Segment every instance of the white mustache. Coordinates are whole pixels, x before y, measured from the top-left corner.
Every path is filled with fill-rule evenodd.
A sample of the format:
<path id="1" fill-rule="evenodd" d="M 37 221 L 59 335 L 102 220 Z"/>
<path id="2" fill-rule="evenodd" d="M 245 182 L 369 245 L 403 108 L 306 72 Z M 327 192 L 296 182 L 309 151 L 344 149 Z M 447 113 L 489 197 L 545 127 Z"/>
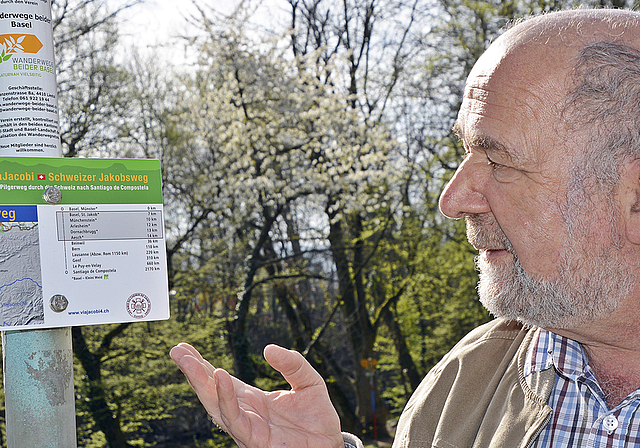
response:
<path id="1" fill-rule="evenodd" d="M 468 241 L 478 250 L 506 250 L 515 255 L 513 246 L 495 220 L 491 215 L 485 214 L 481 215 L 477 214 L 474 214 L 465 216 L 467 236 Z"/>

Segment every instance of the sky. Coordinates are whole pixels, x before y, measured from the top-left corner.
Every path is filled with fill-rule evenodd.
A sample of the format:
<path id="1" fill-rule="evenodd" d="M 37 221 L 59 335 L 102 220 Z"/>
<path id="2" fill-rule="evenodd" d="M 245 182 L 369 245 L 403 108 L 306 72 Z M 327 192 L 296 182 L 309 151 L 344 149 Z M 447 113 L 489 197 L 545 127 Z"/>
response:
<path id="1" fill-rule="evenodd" d="M 177 36 L 184 35 L 187 30 L 187 18 L 198 12 L 191 1 L 185 0 L 147 0 L 142 3 L 134 6 L 122 12 L 120 16 L 123 21 L 119 27 L 124 39 L 131 41 L 134 45 L 141 49 L 154 47 L 158 45 L 163 46 L 170 45 L 178 40 Z M 222 2 L 225 0 L 216 0 Z"/>
<path id="2" fill-rule="evenodd" d="M 122 12 L 120 18 L 124 21 L 120 26 L 120 30 L 126 40 L 130 41 L 140 49 L 151 49 L 158 46 L 165 48 L 174 44 L 183 45 L 178 36 L 184 35 L 189 33 L 188 17 L 199 14 L 192 0 L 146 0 L 142 3 L 134 6 Z M 269 27 L 274 21 L 282 7 L 284 0 L 261 0 L 261 5 L 255 15 L 254 21 L 260 26 Z M 199 4 L 214 8 L 222 12 L 230 12 L 239 0 L 199 0 Z"/>

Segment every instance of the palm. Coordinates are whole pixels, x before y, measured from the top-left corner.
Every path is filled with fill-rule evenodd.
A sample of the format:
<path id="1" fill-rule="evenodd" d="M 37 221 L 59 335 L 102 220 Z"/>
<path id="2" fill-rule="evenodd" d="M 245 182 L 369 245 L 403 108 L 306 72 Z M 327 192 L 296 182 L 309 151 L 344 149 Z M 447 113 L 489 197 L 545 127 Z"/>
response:
<path id="1" fill-rule="evenodd" d="M 171 356 L 185 374 L 208 412 L 219 426 L 231 435 L 240 447 L 264 448 L 288 445 L 299 447 L 343 447 L 338 416 L 331 404 L 325 385 L 318 373 L 297 353 L 273 346 L 265 349 L 265 356 L 272 366 L 281 372 L 292 386 L 291 391 L 265 392 L 230 376 L 226 371 L 214 368 L 191 347 L 183 343 L 172 350 Z"/>

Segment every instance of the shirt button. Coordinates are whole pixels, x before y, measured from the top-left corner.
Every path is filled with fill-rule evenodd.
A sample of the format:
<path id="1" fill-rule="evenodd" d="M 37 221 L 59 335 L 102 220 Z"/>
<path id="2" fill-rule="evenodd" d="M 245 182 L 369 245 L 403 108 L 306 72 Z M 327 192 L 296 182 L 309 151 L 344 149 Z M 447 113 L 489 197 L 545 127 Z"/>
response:
<path id="1" fill-rule="evenodd" d="M 619 424 L 618 420 L 615 416 L 612 415 L 606 416 L 603 421 L 603 425 L 606 430 L 610 433 L 611 433 L 617 429 Z"/>

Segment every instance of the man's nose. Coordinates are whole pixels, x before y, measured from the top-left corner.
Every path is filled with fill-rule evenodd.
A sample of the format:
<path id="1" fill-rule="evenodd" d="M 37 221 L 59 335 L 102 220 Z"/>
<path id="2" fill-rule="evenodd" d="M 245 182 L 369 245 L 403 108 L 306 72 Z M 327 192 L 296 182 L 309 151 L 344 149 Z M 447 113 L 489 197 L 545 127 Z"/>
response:
<path id="1" fill-rule="evenodd" d="M 473 160 L 469 157 L 459 166 L 455 174 L 448 183 L 440 196 L 439 205 L 440 210 L 443 215 L 449 218 L 457 219 L 462 218 L 470 214 L 480 214 L 490 212 L 489 204 L 483 192 L 485 185 L 485 181 L 483 178 L 483 172 L 486 165 L 482 166 L 477 162 Z"/>

